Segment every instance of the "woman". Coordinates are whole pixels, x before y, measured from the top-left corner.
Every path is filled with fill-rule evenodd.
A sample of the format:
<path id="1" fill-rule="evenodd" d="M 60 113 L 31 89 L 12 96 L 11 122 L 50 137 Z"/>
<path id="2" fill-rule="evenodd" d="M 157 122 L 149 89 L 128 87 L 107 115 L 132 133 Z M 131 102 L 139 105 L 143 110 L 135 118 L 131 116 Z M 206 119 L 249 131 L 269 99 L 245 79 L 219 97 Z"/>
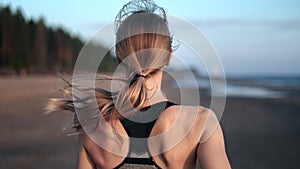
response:
<path id="1" fill-rule="evenodd" d="M 76 116 L 75 121 L 75 125 L 78 130 L 83 131 L 80 135 L 80 144 L 77 169 L 92 169 L 99 168 L 103 169 L 120 168 L 162 168 L 179 169 L 186 168 L 188 169 L 195 168 L 197 160 L 202 169 L 231 169 L 225 150 L 223 136 L 221 128 L 216 117 L 212 111 L 207 108 L 199 106 L 195 107 L 179 105 L 172 103 L 165 98 L 161 91 L 162 76 L 165 66 L 169 65 L 172 55 L 172 39 L 170 36 L 164 9 L 157 6 L 153 2 L 140 0 L 142 1 L 131 1 L 122 8 L 116 19 L 117 27 L 116 38 L 116 54 L 119 65 L 123 65 L 126 71 L 126 75 L 129 79 L 127 85 L 117 92 L 111 92 L 98 87 L 95 91 L 98 106 L 106 124 L 113 128 L 115 132 L 113 140 L 107 141 L 108 137 L 101 137 L 102 141 L 106 141 L 111 147 L 117 147 L 121 145 L 120 152 L 112 152 L 96 143 L 94 139 L 90 137 L 89 132 L 84 131 Z M 70 104 L 71 100 L 51 100 L 48 109 L 65 109 L 74 111 L 74 105 Z M 146 141 L 138 143 L 130 138 L 151 138 L 168 131 L 176 123 L 178 127 L 166 137 L 161 137 L 153 143 Z M 93 132 L 105 132 L 104 125 L 99 121 L 96 128 Z M 187 122 L 191 117 L 190 112 L 194 112 L 196 115 L 191 126 Z M 178 138 L 183 135 L 185 136 L 175 143 L 173 140 Z M 135 121 L 137 119 L 146 121 Z M 105 79 L 115 79 L 113 77 Z"/>

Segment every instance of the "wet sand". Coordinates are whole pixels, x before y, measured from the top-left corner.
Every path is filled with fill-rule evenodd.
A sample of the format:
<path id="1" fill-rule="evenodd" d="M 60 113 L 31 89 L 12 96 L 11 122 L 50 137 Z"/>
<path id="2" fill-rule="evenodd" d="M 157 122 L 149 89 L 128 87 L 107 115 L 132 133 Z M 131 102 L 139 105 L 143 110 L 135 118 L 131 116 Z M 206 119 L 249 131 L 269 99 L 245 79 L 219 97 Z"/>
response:
<path id="1" fill-rule="evenodd" d="M 60 85 L 64 84 L 60 79 L 52 76 L 38 77 L 16 78 L 2 77 L 0 80 L 0 126 L 1 130 L 0 143 L 0 168 L 7 169 L 13 168 L 24 169 L 45 169 L 59 168 L 70 169 L 75 167 L 77 150 L 77 136 L 68 137 L 62 129 L 67 123 L 72 120 L 72 114 L 65 112 L 59 112 L 47 115 L 43 115 L 43 108 L 51 90 Z M 227 150 L 233 168 L 242 169 L 268 169 L 297 168 L 300 151 L 300 123 L 298 122 L 300 118 L 300 99 L 296 97 L 288 99 L 261 99 L 239 98 L 227 98 L 225 109 L 221 122 L 226 140 Z M 209 98 L 203 96 L 202 103 L 207 106 L 209 105 Z"/>
<path id="2" fill-rule="evenodd" d="M 42 78 L 38 77 L 20 79 L 2 78 L 0 81 L 1 90 L 0 88 L 0 99 L 0 126 L 1 130 L 0 143 L 0 168 L 7 169 L 19 168 L 20 169 L 28 169 L 73 168 L 75 167 L 76 153 L 76 137 L 67 137 L 65 132 L 61 131 L 65 124 L 72 118 L 71 114 L 65 112 L 61 112 L 47 115 L 44 115 L 43 110 L 44 105 L 51 90 L 58 86 L 63 84 L 62 81 L 57 78 L 51 77 L 46 77 Z"/>

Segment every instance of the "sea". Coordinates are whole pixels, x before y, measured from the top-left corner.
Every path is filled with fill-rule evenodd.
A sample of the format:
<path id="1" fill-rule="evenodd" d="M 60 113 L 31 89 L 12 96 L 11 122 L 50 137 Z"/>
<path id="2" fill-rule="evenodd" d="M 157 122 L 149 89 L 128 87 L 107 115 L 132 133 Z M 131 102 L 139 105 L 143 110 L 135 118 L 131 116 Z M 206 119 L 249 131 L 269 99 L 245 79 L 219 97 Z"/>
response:
<path id="1" fill-rule="evenodd" d="M 257 98 L 269 98 L 273 99 L 280 98 L 300 98 L 300 76 L 245 76 L 247 77 L 241 76 L 236 76 L 230 77 L 226 77 L 226 83 L 223 81 L 217 79 L 213 80 L 205 77 L 196 78 L 196 80 L 189 77 L 182 77 L 176 80 L 180 87 L 197 87 L 202 90 L 207 94 L 211 96 L 212 90 L 215 90 L 214 96 L 222 95 L 226 94 L 226 97 L 234 97 Z"/>

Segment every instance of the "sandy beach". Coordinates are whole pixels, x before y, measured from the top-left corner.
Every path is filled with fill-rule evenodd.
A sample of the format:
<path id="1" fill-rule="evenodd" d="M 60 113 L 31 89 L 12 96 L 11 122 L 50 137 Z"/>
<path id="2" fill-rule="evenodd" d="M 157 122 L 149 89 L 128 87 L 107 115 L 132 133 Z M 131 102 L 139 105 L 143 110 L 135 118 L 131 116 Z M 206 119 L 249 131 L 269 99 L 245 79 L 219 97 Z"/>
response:
<path id="1" fill-rule="evenodd" d="M 67 136 L 67 132 L 61 130 L 72 118 L 72 114 L 65 112 L 59 112 L 47 115 L 43 115 L 43 108 L 45 105 L 47 98 L 56 87 L 64 84 L 62 80 L 53 76 L 37 77 L 16 78 L 4 77 L 0 78 L 0 126 L 1 130 L 0 143 L 0 168 L 3 169 L 47 169 L 60 168 L 69 169 L 74 168 L 76 163 L 77 141 L 77 136 Z M 238 169 L 282 169 L 297 168 L 300 151 L 300 124 L 298 121 L 300 118 L 300 97 L 270 99 L 262 98 L 245 98 L 233 97 L 227 99 L 225 110 L 221 122 L 224 132 L 228 154 L 233 168 Z M 203 104 L 207 106 L 209 98 L 204 96 Z"/>

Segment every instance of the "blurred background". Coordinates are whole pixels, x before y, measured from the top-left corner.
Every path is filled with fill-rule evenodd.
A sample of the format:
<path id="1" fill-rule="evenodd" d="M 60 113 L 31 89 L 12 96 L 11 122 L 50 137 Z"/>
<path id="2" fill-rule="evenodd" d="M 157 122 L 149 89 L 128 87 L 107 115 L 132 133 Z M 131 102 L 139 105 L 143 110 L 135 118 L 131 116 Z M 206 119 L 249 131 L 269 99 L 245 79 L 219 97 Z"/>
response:
<path id="1" fill-rule="evenodd" d="M 297 168 L 300 151 L 300 125 L 299 121 L 300 95 L 300 0 L 245 0 L 241 1 L 231 0 L 226 1 L 216 0 L 185 1 L 173 0 L 155 0 L 157 4 L 167 9 L 167 14 L 183 19 L 192 24 L 205 34 L 218 53 L 225 70 L 227 82 L 227 99 L 224 112 L 221 121 L 224 131 L 228 155 L 233 168 L 244 169 Z M 61 130 L 72 118 L 72 114 L 65 112 L 59 112 L 47 115 L 42 114 L 47 98 L 57 88 L 65 83 L 55 75 L 58 71 L 71 75 L 77 57 L 84 44 L 99 29 L 112 22 L 119 10 L 128 1 L 99 1 L 93 0 L 85 2 L 77 0 L 54 1 L 47 1 L 1 0 L 0 5 L 0 123 L 1 132 L 0 141 L 0 168 L 74 168 L 76 163 L 77 141 L 77 136 L 67 136 L 67 132 Z M 210 84 L 208 76 L 200 60 L 185 50 L 182 44 L 173 55 L 187 54 L 184 58 L 196 75 L 198 83 L 195 87 L 199 88 L 202 106 L 210 106 Z M 107 54 L 99 69 L 104 72 L 113 71 L 116 65 L 113 52 Z M 171 64 L 174 71 L 183 72 L 180 65 L 174 60 Z M 178 73 L 178 77 L 187 82 L 185 87 L 190 88 L 189 79 Z M 104 50 L 110 47 L 105 41 L 97 46 Z M 188 30 L 185 35 L 190 36 Z"/>

